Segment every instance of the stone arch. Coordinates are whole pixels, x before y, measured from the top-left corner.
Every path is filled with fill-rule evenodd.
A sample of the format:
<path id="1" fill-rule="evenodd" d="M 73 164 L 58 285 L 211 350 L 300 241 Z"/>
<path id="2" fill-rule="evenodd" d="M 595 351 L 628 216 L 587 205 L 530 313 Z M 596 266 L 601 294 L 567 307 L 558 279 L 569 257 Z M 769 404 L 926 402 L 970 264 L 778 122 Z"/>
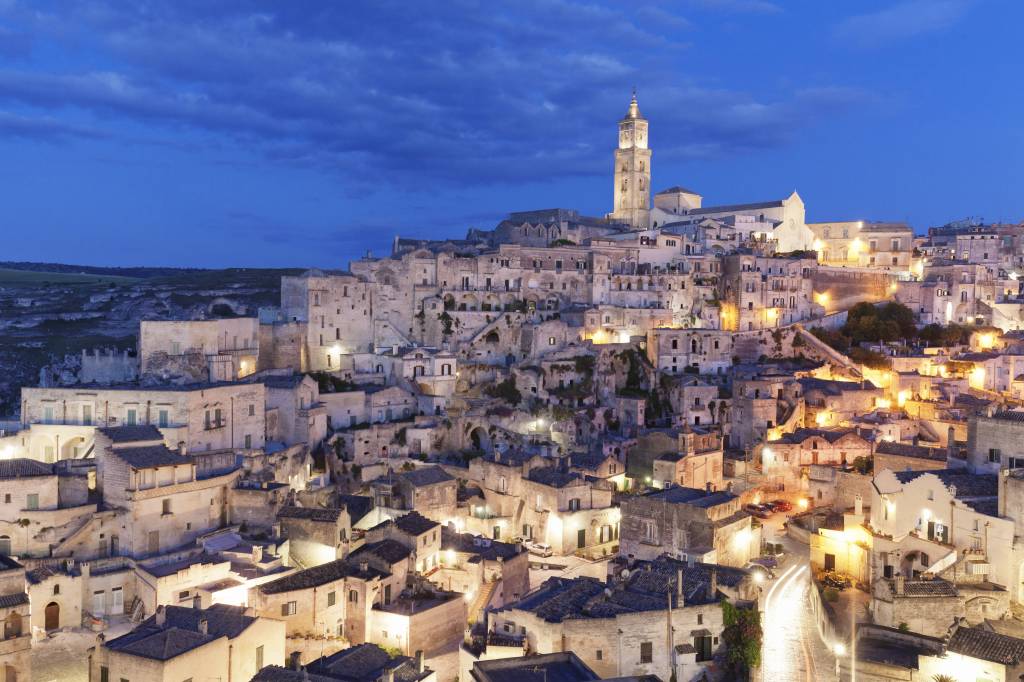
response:
<path id="1" fill-rule="evenodd" d="M 475 424 L 470 423 L 467 427 L 467 443 L 471 445 L 473 449 L 485 452 L 493 452 L 493 444 L 489 433 L 485 425 Z"/>
<path id="2" fill-rule="evenodd" d="M 44 626 L 47 631 L 59 629 L 60 625 L 60 605 L 56 602 L 49 602 L 44 609 Z"/>
<path id="3" fill-rule="evenodd" d="M 62 445 L 59 459 L 77 459 L 84 455 L 86 448 L 86 440 L 84 436 L 75 436 L 68 439 L 68 441 Z"/>
<path id="4" fill-rule="evenodd" d="M 500 336 L 497 330 L 493 329 L 487 333 L 484 338 L 485 343 L 489 344 L 496 345 L 500 342 Z"/>

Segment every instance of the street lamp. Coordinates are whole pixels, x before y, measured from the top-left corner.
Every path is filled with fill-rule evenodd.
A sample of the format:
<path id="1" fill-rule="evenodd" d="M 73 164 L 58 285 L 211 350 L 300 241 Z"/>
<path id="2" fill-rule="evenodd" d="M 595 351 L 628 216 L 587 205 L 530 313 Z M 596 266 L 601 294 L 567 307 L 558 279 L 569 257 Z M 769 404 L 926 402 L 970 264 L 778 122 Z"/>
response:
<path id="1" fill-rule="evenodd" d="M 837 682 L 840 680 L 840 659 L 846 652 L 845 646 L 840 642 L 836 642 L 833 646 L 833 650 L 835 657 L 835 673 Z"/>

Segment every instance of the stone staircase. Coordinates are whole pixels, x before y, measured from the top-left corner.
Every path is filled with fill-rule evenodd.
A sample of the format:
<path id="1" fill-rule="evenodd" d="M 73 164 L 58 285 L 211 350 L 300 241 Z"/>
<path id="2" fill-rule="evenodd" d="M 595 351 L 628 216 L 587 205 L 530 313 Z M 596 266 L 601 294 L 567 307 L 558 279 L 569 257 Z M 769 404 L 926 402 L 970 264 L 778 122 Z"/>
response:
<path id="1" fill-rule="evenodd" d="M 467 619 L 470 624 L 477 623 L 486 608 L 498 587 L 501 581 L 486 582 L 481 588 L 470 605 L 467 614 Z"/>

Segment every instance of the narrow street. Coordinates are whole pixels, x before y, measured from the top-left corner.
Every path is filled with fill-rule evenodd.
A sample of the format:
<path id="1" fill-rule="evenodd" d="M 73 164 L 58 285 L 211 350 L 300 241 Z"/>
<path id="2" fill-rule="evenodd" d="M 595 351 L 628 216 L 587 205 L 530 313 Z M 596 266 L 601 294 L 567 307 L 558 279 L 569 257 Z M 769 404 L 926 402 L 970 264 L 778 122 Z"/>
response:
<path id="1" fill-rule="evenodd" d="M 813 616 L 809 599 L 809 565 L 806 546 L 781 536 L 788 557 L 779 568 L 778 577 L 768 589 L 765 601 L 763 622 L 764 636 L 761 682 L 822 682 L 835 680 L 835 657 L 820 637 Z"/>

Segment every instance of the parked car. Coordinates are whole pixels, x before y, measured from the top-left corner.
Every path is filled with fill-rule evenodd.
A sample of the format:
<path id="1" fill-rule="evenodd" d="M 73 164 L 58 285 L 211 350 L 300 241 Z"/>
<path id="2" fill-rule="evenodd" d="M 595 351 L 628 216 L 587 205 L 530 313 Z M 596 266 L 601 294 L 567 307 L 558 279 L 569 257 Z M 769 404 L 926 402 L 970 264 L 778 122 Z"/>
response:
<path id="1" fill-rule="evenodd" d="M 746 570 L 750 571 L 752 575 L 759 576 L 766 580 L 771 580 L 775 578 L 775 574 L 771 569 L 756 561 L 750 561 L 745 567 Z"/>
<path id="2" fill-rule="evenodd" d="M 770 517 L 773 511 L 766 505 L 762 504 L 748 504 L 743 508 L 751 515 L 759 518 L 766 519 Z"/>
<path id="3" fill-rule="evenodd" d="M 823 574 L 822 583 L 824 585 L 841 591 L 851 587 L 852 583 L 848 577 L 840 573 L 833 571 L 827 571 Z"/>
<path id="4" fill-rule="evenodd" d="M 527 542 L 525 545 L 529 553 L 544 558 L 551 557 L 553 553 L 551 546 L 545 543 L 533 542 Z"/>
<path id="5" fill-rule="evenodd" d="M 794 506 L 791 502 L 784 500 L 774 500 L 769 503 L 774 510 L 774 511 L 779 512 L 787 513 L 793 510 Z"/>
<path id="6" fill-rule="evenodd" d="M 757 557 L 750 562 L 761 565 L 767 568 L 772 569 L 776 568 L 778 564 L 778 560 L 776 556 L 767 555 L 765 556 Z"/>

